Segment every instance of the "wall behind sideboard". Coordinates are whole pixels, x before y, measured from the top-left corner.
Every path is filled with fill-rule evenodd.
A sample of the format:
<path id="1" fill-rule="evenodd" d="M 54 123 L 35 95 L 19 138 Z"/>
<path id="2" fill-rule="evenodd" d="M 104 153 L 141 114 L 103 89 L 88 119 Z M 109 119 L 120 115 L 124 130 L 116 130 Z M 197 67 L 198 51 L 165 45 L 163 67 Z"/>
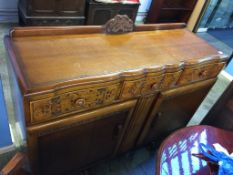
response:
<path id="1" fill-rule="evenodd" d="M 18 20 L 17 4 L 18 0 L 0 0 L 0 22 L 17 22 Z"/>
<path id="2" fill-rule="evenodd" d="M 147 15 L 147 13 L 149 10 L 152 0 L 140 0 L 140 4 L 141 4 L 139 7 L 137 16 L 136 21 L 137 22 L 139 23 L 143 23 L 144 22 Z"/>

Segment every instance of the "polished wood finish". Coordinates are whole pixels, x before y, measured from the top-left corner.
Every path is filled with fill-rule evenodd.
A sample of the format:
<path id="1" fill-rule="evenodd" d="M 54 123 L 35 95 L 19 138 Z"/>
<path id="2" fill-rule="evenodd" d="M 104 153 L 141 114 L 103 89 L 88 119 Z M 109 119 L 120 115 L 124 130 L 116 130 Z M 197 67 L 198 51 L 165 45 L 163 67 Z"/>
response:
<path id="1" fill-rule="evenodd" d="M 71 117 L 48 123 L 48 124 L 32 126 L 27 128 L 28 136 L 28 142 L 30 150 L 29 150 L 34 162 L 40 164 L 33 168 L 38 169 L 37 171 L 44 175 L 51 174 L 63 174 L 61 173 L 71 174 L 76 169 L 82 169 L 87 165 L 96 161 L 113 156 L 116 153 L 132 114 L 136 101 L 134 100 L 110 106 Z"/>
<path id="2" fill-rule="evenodd" d="M 144 129 L 138 142 L 138 145 L 140 145 L 154 141 L 156 141 L 157 145 L 166 137 L 174 131 L 180 128 L 185 127 L 208 92 L 212 86 L 215 82 L 215 79 L 211 79 L 206 81 L 190 85 L 185 86 L 175 89 L 169 90 L 162 92 L 158 98 L 155 103 L 152 111 L 148 119 Z"/>
<path id="3" fill-rule="evenodd" d="M 18 152 L 18 154 L 17 152 L 15 156 L 14 154 L 14 156 L 0 172 L 1 175 L 29 175 L 29 173 L 25 170 L 23 169 L 23 165 L 24 166 L 26 161 L 26 157 L 25 154 Z"/>
<path id="4" fill-rule="evenodd" d="M 138 9 L 140 4 L 139 3 L 133 4 L 112 3 L 103 3 L 97 2 L 93 0 L 87 0 L 87 5 L 86 14 L 87 19 L 86 24 L 89 25 L 104 25 L 107 21 L 111 19 L 115 16 L 119 14 L 123 15 L 127 15 L 134 23 L 136 18 Z"/>
<path id="5" fill-rule="evenodd" d="M 100 33 L 104 32 L 104 26 L 81 26 L 77 27 L 73 26 L 67 26 L 57 27 L 53 27 L 14 27 L 10 32 L 10 36 L 13 37 L 21 37 L 32 36 L 36 36 L 65 35 L 70 35 L 75 34 L 73 35 L 86 34 L 93 34 Z M 185 28 L 186 25 L 183 23 L 170 23 L 166 24 L 151 24 L 137 25 L 133 28 L 135 32 L 144 31 L 149 31 L 162 30 L 177 29 L 181 29 Z"/>
<path id="6" fill-rule="evenodd" d="M 174 172 L 181 175 L 191 174 L 210 175 L 210 168 L 204 160 L 198 158 L 193 154 L 200 154 L 201 152 L 198 146 L 201 143 L 206 144 L 212 147 L 212 144 L 219 143 L 231 153 L 233 152 L 233 133 L 228 131 L 208 126 L 202 125 L 204 126 L 193 126 L 184 128 L 177 131 L 172 134 L 164 140 L 159 149 L 157 154 L 156 163 L 156 175 L 170 175 L 174 173 Z"/>
<path id="7" fill-rule="evenodd" d="M 183 22 L 187 23 L 191 15 L 196 4 L 197 0 L 153 0 L 150 7 L 146 20 L 146 23 L 158 23 L 179 22 Z"/>
<path id="8" fill-rule="evenodd" d="M 185 29 L 183 24 L 160 24 L 158 25 L 143 25 L 134 27 L 134 32 L 110 35 L 103 26 L 61 27 L 38 27 L 14 28 L 4 40 L 10 59 L 13 71 L 17 78 L 21 93 L 26 124 L 25 128 L 31 165 L 35 174 L 46 174 L 73 173 L 99 160 L 111 157 L 117 154 L 125 152 L 135 147 L 139 139 L 148 137 L 148 121 L 154 118 L 151 113 L 157 105 L 162 109 L 166 108 L 176 113 L 169 101 L 170 96 L 176 101 L 189 101 L 192 94 L 198 94 L 196 100 L 180 107 L 182 111 L 194 111 L 197 107 L 207 90 L 215 80 L 217 75 L 228 59 L 204 41 Z M 181 124 L 171 130 L 183 127 L 190 117 L 188 112 L 185 116 L 178 117 Z M 168 113 L 160 122 L 165 124 L 167 119 L 173 122 L 173 116 Z M 186 86 L 196 87 L 195 93 Z M 146 139 L 142 139 L 142 144 L 146 143 Z M 158 105 L 162 100 L 162 106 Z M 162 134 L 163 130 L 157 130 Z"/>
<path id="9" fill-rule="evenodd" d="M 128 77 L 129 75 L 142 76 L 146 73 L 164 71 L 171 72 L 175 69 L 181 69 L 190 65 L 198 64 L 203 65 L 214 62 L 221 62 L 218 52 L 204 41 L 197 37 L 187 30 L 181 29 L 161 31 L 135 32 L 122 35 L 118 37 L 114 35 L 96 34 L 74 35 L 76 34 L 57 35 L 43 36 L 38 36 L 44 28 L 34 29 L 38 32 L 37 36 L 17 37 L 15 33 L 22 31 L 33 31 L 34 28 L 18 28 L 12 31 L 11 38 L 6 38 L 6 44 L 10 47 L 14 47 L 17 52 L 18 56 L 17 60 L 21 75 L 25 75 L 21 80 L 23 86 L 23 90 L 28 93 L 46 89 L 50 90 L 61 87 L 68 84 L 80 83 L 100 77 L 102 79 L 116 79 L 120 77 Z M 95 58 L 95 62 L 92 65 L 92 69 L 90 69 L 90 63 L 87 61 Z M 53 62 L 52 67 L 45 66 L 51 62 L 51 59 L 57 59 Z M 130 70 L 122 73 L 117 70 Z M 108 64 L 110 56 L 112 64 Z M 76 63 L 77 61 L 78 65 L 70 64 L 70 62 Z M 97 48 L 94 52 L 91 48 Z M 66 55 L 67 59 L 62 59 Z M 44 61 L 40 61 L 42 56 Z M 202 59 L 208 57 L 210 59 Z M 163 66 L 171 64 L 171 66 Z M 118 58 L 120 54 L 121 59 Z M 52 32 L 53 30 L 47 31 Z"/>
<path id="10" fill-rule="evenodd" d="M 207 115 L 202 122 L 202 124 L 209 125 L 232 131 L 233 131 L 233 83 L 232 81 L 228 87 L 215 104 L 208 113 Z"/>
<path id="11" fill-rule="evenodd" d="M 48 0 L 50 1 L 44 0 L 19 0 L 18 10 L 19 12 L 19 21 L 21 25 L 34 26 L 34 25 L 38 26 L 63 25 L 79 25 L 84 24 L 85 20 L 85 0 Z"/>

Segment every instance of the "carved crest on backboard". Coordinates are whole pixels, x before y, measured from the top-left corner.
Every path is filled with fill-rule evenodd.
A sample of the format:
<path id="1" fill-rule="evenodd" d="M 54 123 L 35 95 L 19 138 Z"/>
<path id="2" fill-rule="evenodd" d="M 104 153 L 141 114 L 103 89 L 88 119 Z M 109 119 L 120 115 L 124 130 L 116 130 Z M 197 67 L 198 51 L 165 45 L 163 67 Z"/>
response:
<path id="1" fill-rule="evenodd" d="M 126 15 L 116 15 L 115 17 L 107 22 L 104 27 L 106 33 L 111 34 L 117 34 L 131 32 L 134 30 L 134 22 Z"/>

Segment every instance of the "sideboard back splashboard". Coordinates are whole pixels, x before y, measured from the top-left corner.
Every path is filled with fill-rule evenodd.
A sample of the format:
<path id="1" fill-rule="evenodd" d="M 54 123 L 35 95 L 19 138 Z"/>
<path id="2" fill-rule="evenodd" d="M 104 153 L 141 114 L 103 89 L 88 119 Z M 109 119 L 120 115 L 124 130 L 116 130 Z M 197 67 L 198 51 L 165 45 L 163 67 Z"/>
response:
<path id="1" fill-rule="evenodd" d="M 184 28 L 184 24 L 162 24 L 158 25 L 149 25 L 133 26 L 134 32 L 122 33 L 125 29 L 119 28 L 121 34 L 107 34 L 103 31 L 112 31 L 101 26 L 59 27 L 37 27 L 15 28 L 3 39 L 10 59 L 9 65 L 12 69 L 12 77 L 15 77 L 18 83 L 13 86 L 20 90 L 22 98 L 15 97 L 16 102 L 23 104 L 22 111 L 25 121 L 25 130 L 27 137 L 28 153 L 34 174 L 50 175 L 71 174 L 77 171 L 84 169 L 91 164 L 153 141 L 160 143 L 160 136 L 164 136 L 177 129 L 185 126 L 215 81 L 218 74 L 224 66 L 227 59 L 224 55 L 219 54 L 217 50 L 195 35 Z"/>

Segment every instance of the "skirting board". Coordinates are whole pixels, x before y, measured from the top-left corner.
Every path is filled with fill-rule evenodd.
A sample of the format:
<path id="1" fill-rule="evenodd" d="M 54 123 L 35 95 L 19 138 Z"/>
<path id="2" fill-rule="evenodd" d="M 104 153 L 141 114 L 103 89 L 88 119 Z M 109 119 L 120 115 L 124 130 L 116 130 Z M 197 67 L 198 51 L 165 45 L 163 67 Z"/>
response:
<path id="1" fill-rule="evenodd" d="M 0 169 L 2 169 L 7 163 L 18 151 L 22 152 L 26 152 L 26 142 L 25 140 L 20 148 L 16 148 L 13 144 L 9 146 L 1 148 L 0 149 Z"/>
<path id="2" fill-rule="evenodd" d="M 0 149 L 0 155 L 11 151 L 15 150 L 15 147 L 12 143 L 12 145 L 1 148 Z"/>
<path id="3" fill-rule="evenodd" d="M 136 18 L 136 22 L 137 24 L 141 24 L 144 23 L 145 19 L 147 15 L 147 12 L 138 12 Z"/>
<path id="4" fill-rule="evenodd" d="M 200 28 L 196 31 L 199 32 L 207 32 L 208 30 L 208 28 Z"/>
<path id="5" fill-rule="evenodd" d="M 18 10 L 16 9 L 0 9 L 0 23 L 17 23 L 18 21 Z"/>
<path id="6" fill-rule="evenodd" d="M 0 148 L 0 169 L 2 169 L 6 164 L 14 155 L 16 153 L 16 149 L 14 145 L 11 145 L 6 147 Z"/>

